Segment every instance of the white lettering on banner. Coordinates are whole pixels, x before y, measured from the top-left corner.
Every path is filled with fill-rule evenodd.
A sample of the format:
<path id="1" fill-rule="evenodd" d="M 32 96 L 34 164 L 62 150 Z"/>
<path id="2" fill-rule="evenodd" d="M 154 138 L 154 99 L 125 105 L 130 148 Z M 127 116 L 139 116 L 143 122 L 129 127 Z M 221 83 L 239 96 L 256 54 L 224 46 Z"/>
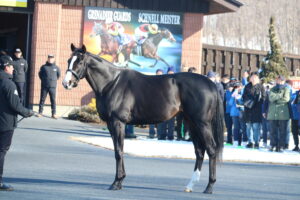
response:
<path id="1" fill-rule="evenodd" d="M 180 16 L 178 15 L 168 15 L 164 14 L 160 16 L 160 23 L 163 24 L 169 24 L 180 25 Z"/>
<path id="2" fill-rule="evenodd" d="M 115 11 L 113 16 L 114 20 L 115 21 L 130 22 L 131 22 L 131 13 L 129 12 L 123 12 Z"/>
<path id="3" fill-rule="evenodd" d="M 87 16 L 89 20 L 106 20 L 124 22 L 131 22 L 132 16 L 131 17 L 131 12 L 121 11 L 101 10 L 95 10 L 91 9 L 89 10 L 88 11 Z M 166 14 L 146 13 L 139 13 L 138 16 L 138 22 L 140 23 L 163 24 L 180 25 L 180 15 Z"/>
<path id="4" fill-rule="evenodd" d="M 159 14 L 145 13 L 139 13 L 138 20 L 139 23 L 157 23 L 155 24 L 159 23 Z"/>
<path id="5" fill-rule="evenodd" d="M 139 23 L 148 23 L 165 24 L 180 25 L 180 15 L 174 15 L 162 14 L 144 13 L 139 13 L 138 20 Z"/>
<path id="6" fill-rule="evenodd" d="M 88 10 L 88 16 L 87 16 L 89 20 L 109 20 L 113 21 L 130 22 L 131 20 L 131 13 L 129 12 L 114 11 L 100 10 Z"/>
<path id="7" fill-rule="evenodd" d="M 88 19 L 91 20 L 101 20 L 112 19 L 113 17 L 113 11 L 97 10 L 88 10 Z"/>

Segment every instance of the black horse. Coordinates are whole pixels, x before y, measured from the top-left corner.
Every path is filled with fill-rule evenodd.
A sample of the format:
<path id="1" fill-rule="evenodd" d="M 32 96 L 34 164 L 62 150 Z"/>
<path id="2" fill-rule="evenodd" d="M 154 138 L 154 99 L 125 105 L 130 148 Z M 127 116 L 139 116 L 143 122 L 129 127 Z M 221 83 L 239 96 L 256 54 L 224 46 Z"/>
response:
<path id="1" fill-rule="evenodd" d="M 209 157 L 209 182 L 204 192 L 207 193 L 212 193 L 212 187 L 216 180 L 216 162 L 218 158 L 221 158 L 224 138 L 223 131 L 223 107 L 221 98 L 214 83 L 204 76 L 198 74 L 188 73 L 180 73 L 167 75 L 153 76 L 144 75 L 136 71 L 129 69 L 121 69 L 115 66 L 111 63 L 92 54 L 87 52 L 84 45 L 80 48 L 76 48 L 72 43 L 71 47 L 72 53 L 71 57 L 68 61 L 69 66 L 63 84 L 66 89 L 70 89 L 77 86 L 80 79 L 86 78 L 96 95 L 97 109 L 102 120 L 106 121 L 113 141 L 115 153 L 116 165 L 116 174 L 114 182 L 110 187 L 111 190 L 118 190 L 122 188 L 122 182 L 126 176 L 124 166 L 123 153 L 125 124 L 152 124 L 162 122 L 175 116 L 178 112 L 182 111 L 186 120 L 188 121 L 195 150 L 196 157 L 196 161 L 192 178 L 186 188 L 185 192 L 191 192 L 194 184 L 199 179 L 205 151 L 206 151 Z"/>

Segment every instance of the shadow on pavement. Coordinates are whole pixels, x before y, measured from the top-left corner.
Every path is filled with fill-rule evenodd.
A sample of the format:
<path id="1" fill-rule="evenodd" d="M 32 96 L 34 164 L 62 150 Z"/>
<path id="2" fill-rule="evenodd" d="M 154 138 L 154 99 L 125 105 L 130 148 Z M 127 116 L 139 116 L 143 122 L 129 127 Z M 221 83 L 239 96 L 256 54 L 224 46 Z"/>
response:
<path id="1" fill-rule="evenodd" d="M 103 131 L 92 131 L 84 130 L 64 129 L 66 130 L 58 129 L 48 129 L 32 128 L 19 128 L 17 129 L 29 130 L 38 131 L 51 132 L 55 132 L 68 134 L 72 134 L 88 136 L 99 136 L 110 137 L 110 136 L 107 132 Z M 96 134 L 90 134 L 86 132 L 98 133 Z"/>

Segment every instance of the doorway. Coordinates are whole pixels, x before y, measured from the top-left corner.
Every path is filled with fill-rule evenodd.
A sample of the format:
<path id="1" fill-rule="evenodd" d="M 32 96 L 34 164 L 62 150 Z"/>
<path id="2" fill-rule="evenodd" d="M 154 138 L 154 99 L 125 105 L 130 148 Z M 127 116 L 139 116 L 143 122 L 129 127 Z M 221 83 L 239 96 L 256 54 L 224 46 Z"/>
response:
<path id="1" fill-rule="evenodd" d="M 29 67 L 27 74 L 27 81 L 30 74 L 30 70 L 31 36 L 31 30 L 32 18 L 32 14 L 24 13 L 18 13 L 0 12 L 0 26 L 0 50 L 4 50 L 6 53 L 12 57 L 15 49 L 19 47 L 22 51 L 23 57 L 27 60 Z M 28 96 L 29 88 L 29 84 L 26 84 L 25 100 L 25 104 L 28 105 Z"/>

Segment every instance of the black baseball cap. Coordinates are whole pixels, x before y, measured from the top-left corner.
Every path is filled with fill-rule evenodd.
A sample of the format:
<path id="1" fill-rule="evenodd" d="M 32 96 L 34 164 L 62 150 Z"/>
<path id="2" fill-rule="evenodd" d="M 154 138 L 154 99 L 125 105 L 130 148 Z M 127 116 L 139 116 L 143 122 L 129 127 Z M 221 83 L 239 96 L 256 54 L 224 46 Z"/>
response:
<path id="1" fill-rule="evenodd" d="M 0 58 L 0 65 L 3 70 L 6 66 L 13 65 L 13 61 L 11 57 L 6 55 L 2 56 Z"/>
<path id="2" fill-rule="evenodd" d="M 52 54 L 48 54 L 48 58 L 54 58 L 54 55 Z"/>

